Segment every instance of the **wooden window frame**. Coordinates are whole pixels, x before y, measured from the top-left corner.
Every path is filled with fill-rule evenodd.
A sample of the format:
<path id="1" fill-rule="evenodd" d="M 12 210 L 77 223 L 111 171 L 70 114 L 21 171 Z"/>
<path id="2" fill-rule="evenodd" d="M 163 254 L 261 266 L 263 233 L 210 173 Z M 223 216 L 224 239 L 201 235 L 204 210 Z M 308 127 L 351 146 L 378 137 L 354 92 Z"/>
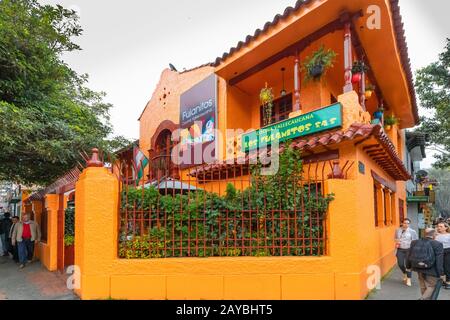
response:
<path id="1" fill-rule="evenodd" d="M 289 119 L 289 114 L 293 112 L 293 97 L 292 93 L 290 93 L 286 95 L 286 96 L 278 98 L 279 99 L 274 100 L 273 104 L 272 117 L 272 124 L 275 123 Z M 282 105 L 281 102 L 283 102 L 286 101 L 286 103 L 290 102 L 290 109 L 282 113 L 280 113 L 280 106 Z M 260 127 L 263 127 L 264 125 L 263 106 L 260 106 Z"/>

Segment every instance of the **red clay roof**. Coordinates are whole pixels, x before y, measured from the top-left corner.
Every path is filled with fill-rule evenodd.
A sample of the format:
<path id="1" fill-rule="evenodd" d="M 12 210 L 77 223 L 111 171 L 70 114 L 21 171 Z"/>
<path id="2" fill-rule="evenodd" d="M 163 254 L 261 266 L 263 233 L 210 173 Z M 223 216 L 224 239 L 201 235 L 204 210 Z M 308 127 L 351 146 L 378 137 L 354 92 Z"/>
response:
<path id="1" fill-rule="evenodd" d="M 373 148 L 381 150 L 383 154 L 378 153 L 374 155 L 369 154 L 379 166 L 385 170 L 390 176 L 399 181 L 408 181 L 411 177 L 395 150 L 395 147 L 380 125 L 354 124 L 345 131 L 341 130 L 317 135 L 305 138 L 299 138 L 294 140 L 290 147 L 306 151 L 322 147 L 327 148 L 348 141 L 360 141 L 367 140 L 373 137 L 377 140 L 378 144 L 369 148 L 366 152 L 372 152 Z M 218 163 L 196 168 L 190 171 L 190 176 L 196 177 L 201 180 L 204 180 L 207 173 L 209 173 L 213 170 L 229 170 L 237 165 Z M 243 169 L 241 164 L 237 166 L 244 171 L 244 174 L 248 173 L 246 166 L 249 162 L 249 157 L 257 156 L 253 154 L 252 156 L 246 156 L 245 161 L 246 164 Z M 282 146 L 279 151 L 282 152 L 283 148 Z"/>

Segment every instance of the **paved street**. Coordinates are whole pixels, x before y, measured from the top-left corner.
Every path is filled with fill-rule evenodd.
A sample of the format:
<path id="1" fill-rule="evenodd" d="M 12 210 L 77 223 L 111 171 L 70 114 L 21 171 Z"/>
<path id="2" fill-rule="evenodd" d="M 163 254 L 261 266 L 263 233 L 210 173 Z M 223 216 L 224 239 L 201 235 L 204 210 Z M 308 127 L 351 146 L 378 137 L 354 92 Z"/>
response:
<path id="1" fill-rule="evenodd" d="M 420 291 L 416 272 L 413 275 L 413 287 L 407 287 L 403 284 L 402 279 L 402 273 L 396 267 L 389 276 L 382 282 L 381 286 L 381 290 L 374 292 L 369 296 L 368 300 L 418 300 L 420 297 Z M 442 289 L 440 293 L 439 300 L 450 300 L 450 290 Z"/>
<path id="2" fill-rule="evenodd" d="M 0 257 L 0 300 L 73 300 L 78 298 L 66 287 L 66 278 L 62 275 L 58 273 L 53 273 L 48 271 L 41 265 L 39 261 L 29 264 L 26 268 L 19 270 L 18 265 L 13 262 L 9 257 Z"/>

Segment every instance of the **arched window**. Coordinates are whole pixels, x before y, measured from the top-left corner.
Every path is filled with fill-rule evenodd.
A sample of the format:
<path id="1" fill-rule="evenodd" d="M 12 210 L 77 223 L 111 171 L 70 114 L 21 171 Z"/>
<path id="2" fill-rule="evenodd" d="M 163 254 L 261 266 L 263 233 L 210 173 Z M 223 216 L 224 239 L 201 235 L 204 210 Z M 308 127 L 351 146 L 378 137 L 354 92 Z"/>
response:
<path id="1" fill-rule="evenodd" d="M 164 129 L 158 136 L 155 143 L 154 153 L 153 153 L 151 161 L 151 165 L 152 175 L 154 179 L 160 179 L 164 177 L 169 177 L 170 173 L 171 165 L 171 153 L 174 146 L 172 139 L 172 133 L 169 129 Z"/>
<path id="2" fill-rule="evenodd" d="M 156 141 L 155 152 L 156 150 L 156 155 L 161 156 L 170 156 L 173 146 L 172 140 L 171 138 L 172 134 L 170 130 L 166 129 L 161 132 L 158 137 Z"/>

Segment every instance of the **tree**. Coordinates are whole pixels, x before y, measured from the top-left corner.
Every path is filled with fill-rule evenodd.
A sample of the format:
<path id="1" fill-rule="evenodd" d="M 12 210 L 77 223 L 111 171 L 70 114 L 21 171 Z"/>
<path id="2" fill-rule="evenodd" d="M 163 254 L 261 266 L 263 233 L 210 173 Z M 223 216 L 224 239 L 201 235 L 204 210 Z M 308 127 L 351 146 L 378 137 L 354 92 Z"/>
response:
<path id="1" fill-rule="evenodd" d="M 445 170 L 433 169 L 429 171 L 429 177 L 437 180 L 439 184 L 435 189 L 436 195 L 436 201 L 435 205 L 436 209 L 441 216 L 446 217 L 450 217 L 450 170 Z"/>
<path id="2" fill-rule="evenodd" d="M 433 165 L 437 168 L 450 168 L 450 39 L 447 39 L 447 44 L 444 52 L 439 55 L 439 60 L 422 69 L 417 72 L 416 87 L 422 106 L 431 111 L 428 115 L 422 118 L 422 124 L 418 130 L 429 135 L 430 140 L 428 145 L 439 154 L 435 157 L 439 160 Z"/>
<path id="3" fill-rule="evenodd" d="M 111 151 L 111 142 L 105 139 L 113 132 L 109 120 L 109 111 L 112 106 L 103 101 L 105 94 L 92 91 L 86 86 L 88 79 L 87 75 L 79 75 L 62 60 L 62 54 L 81 49 L 72 39 L 83 34 L 76 11 L 66 9 L 61 6 L 40 5 L 36 0 L 1 0 L 0 5 L 0 180 L 7 180 L 19 183 L 45 185 L 75 166 L 80 159 L 80 151 L 88 151 L 94 147 L 100 147 L 106 152 Z"/>

